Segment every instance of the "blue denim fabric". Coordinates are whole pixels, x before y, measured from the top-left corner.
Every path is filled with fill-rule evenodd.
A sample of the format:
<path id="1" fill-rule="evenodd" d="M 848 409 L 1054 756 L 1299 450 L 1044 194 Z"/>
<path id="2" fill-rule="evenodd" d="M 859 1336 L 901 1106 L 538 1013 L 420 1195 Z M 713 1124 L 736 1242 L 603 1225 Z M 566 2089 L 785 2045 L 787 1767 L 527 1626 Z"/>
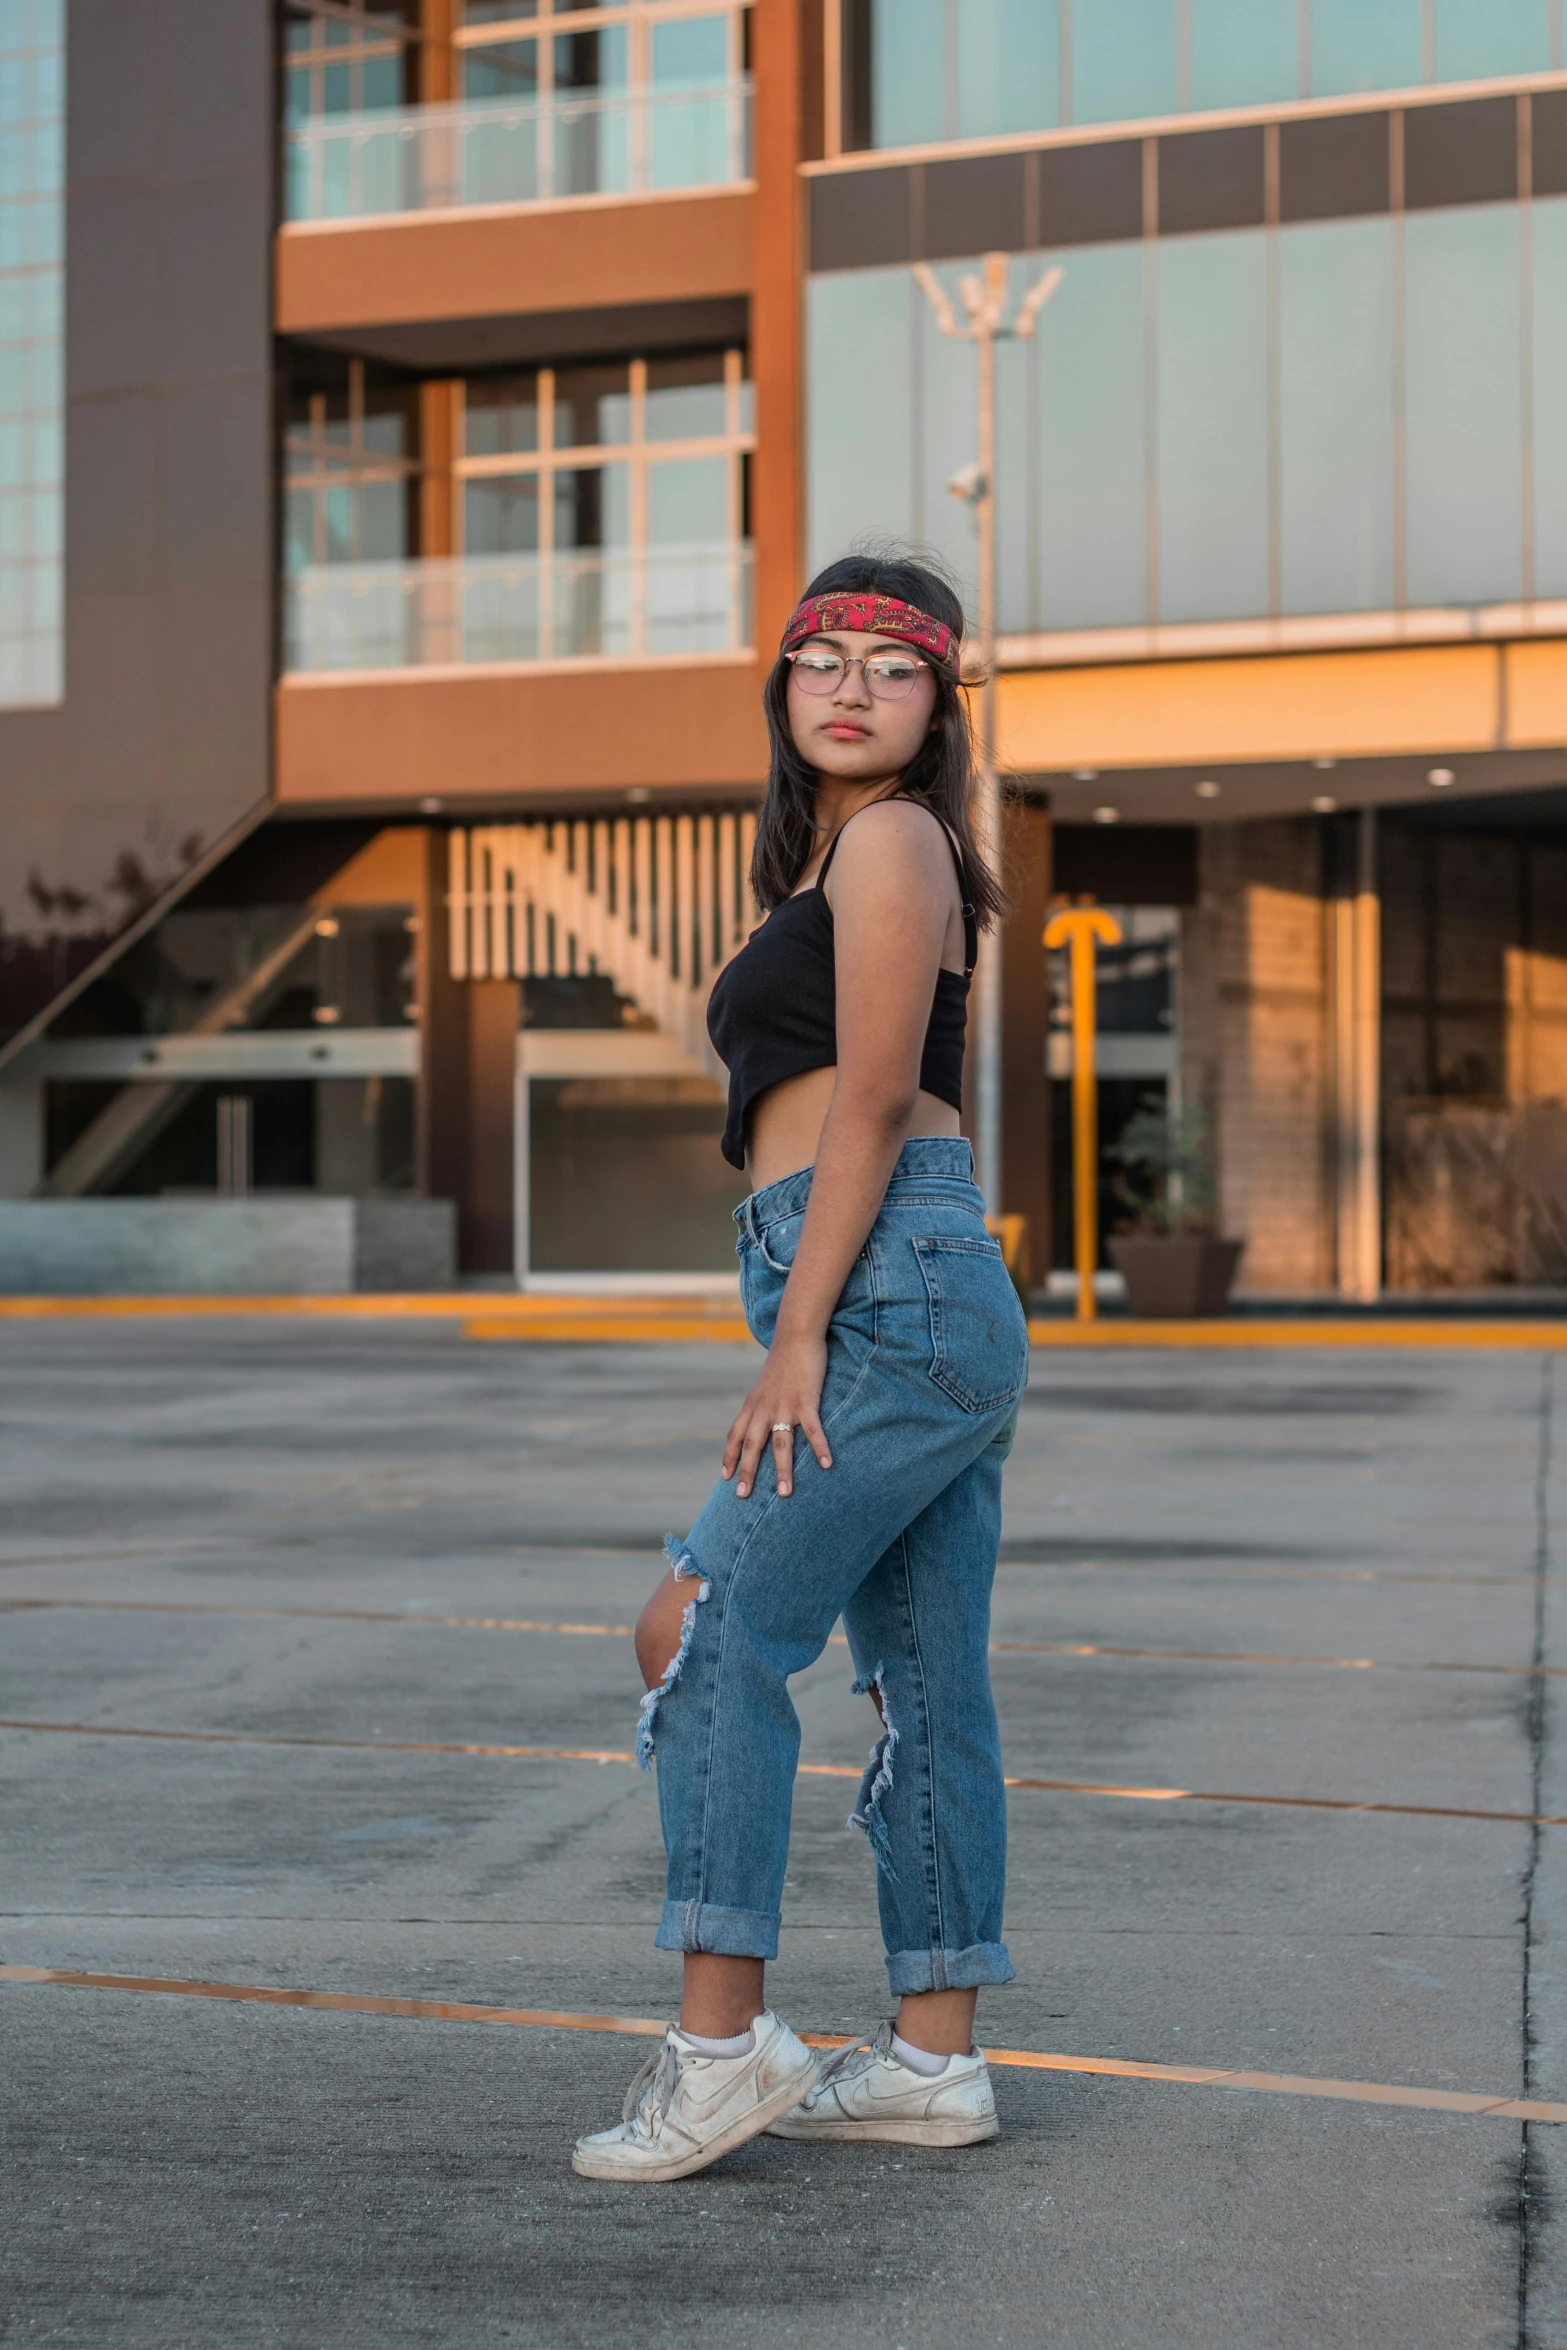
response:
<path id="1" fill-rule="evenodd" d="M 896 1994 L 1006 1982 L 1014 1974 L 1002 1934 L 1006 1822 L 999 1735 L 988 1672 L 989 1605 L 999 1535 L 1001 1475 L 1028 1366 L 1027 1325 L 995 1242 L 987 1235 L 966 1141 L 917 1137 L 904 1145 L 882 1207 L 830 1322 L 822 1415 L 835 1465 L 825 1472 L 797 1434 L 794 1495 L 780 1500 L 769 1453 L 747 1500 L 721 1481 L 684 1544 L 670 1544 L 678 1575 L 693 1578 L 679 1651 L 644 1706 L 643 1760 L 655 1749 L 669 1879 L 657 1946 L 768 1958 L 775 1956 L 800 1732 L 787 1680 L 817 1659 L 841 1613 L 860 1688 L 877 1688 L 885 1713 L 853 1817 L 873 1846 L 891 1989 Z M 736 1213 L 744 1311 L 758 1341 L 769 1343 L 810 1191 L 810 1169 L 754 1193 Z"/>

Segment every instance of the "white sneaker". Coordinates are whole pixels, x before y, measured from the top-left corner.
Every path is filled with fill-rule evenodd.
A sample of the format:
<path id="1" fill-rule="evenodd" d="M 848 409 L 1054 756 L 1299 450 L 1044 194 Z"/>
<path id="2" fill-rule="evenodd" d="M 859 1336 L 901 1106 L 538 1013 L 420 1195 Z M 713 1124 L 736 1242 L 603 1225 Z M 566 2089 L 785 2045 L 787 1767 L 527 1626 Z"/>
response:
<path id="1" fill-rule="evenodd" d="M 873 2038 L 836 2051 L 822 2063 L 817 2084 L 791 2112 L 771 2126 L 771 2135 L 794 2139 L 861 2140 L 943 2147 L 952 2147 L 994 2139 L 1000 2132 L 987 2065 L 979 2052 L 949 2058 L 942 2073 L 926 2077 L 903 2063 L 892 2049 L 893 2026 L 887 2022 Z"/>
<path id="2" fill-rule="evenodd" d="M 622 2125 L 579 2140 L 572 2165 L 580 2176 L 614 2180 L 670 2181 L 695 2173 L 760 2133 L 792 2107 L 818 2075 L 815 2057 L 770 2010 L 754 2019 L 751 2049 L 736 2057 L 714 2057 L 692 2047 L 673 2029 L 636 2075 L 625 2097 Z"/>

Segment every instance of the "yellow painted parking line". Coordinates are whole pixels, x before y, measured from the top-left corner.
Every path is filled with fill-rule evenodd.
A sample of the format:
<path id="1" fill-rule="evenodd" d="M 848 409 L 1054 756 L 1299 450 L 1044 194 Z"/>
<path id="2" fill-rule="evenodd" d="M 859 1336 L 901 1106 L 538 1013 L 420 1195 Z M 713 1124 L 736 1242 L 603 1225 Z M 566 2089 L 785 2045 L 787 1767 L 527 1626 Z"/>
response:
<path id="1" fill-rule="evenodd" d="M 561 1636 L 634 1637 L 631 1625 L 419 1612 L 249 1605 L 215 1602 L 61 1598 L 20 1595 L 0 1598 L 0 1613 L 38 1611 L 120 1612 L 385 1624 L 403 1628 L 450 1628 Z M 1567 1668 L 1500 1663 L 1336 1657 L 1265 1652 L 1196 1651 L 1150 1646 L 1076 1642 L 1043 1642 L 998 1639 L 988 1643 L 992 1654 L 1028 1654 L 1063 1659 L 1166 1661 L 1364 1672 L 1407 1672 L 1567 1678 Z M 845 1635 L 831 1634 L 827 1645 L 848 1646 Z"/>
<path id="2" fill-rule="evenodd" d="M 362 1319 L 408 1318 L 456 1321 L 471 1339 L 625 1343 L 640 1340 L 729 1342 L 750 1337 L 733 1299 L 506 1293 L 480 1298 L 468 1291 L 330 1295 L 81 1297 L 75 1296 L 0 1297 L 0 1319 L 298 1317 Z M 1041 1348 L 1448 1348 L 1558 1351 L 1567 1348 L 1567 1319 L 1433 1317 L 1412 1313 L 1406 1316 L 1248 1315 L 1195 1320 L 1143 1320 L 1113 1316 L 1084 1323 L 1065 1317 L 1034 1317 L 1028 1325 L 1032 1342 Z"/>
<path id="3" fill-rule="evenodd" d="M 1083 1323 L 1061 1319 L 1030 1319 L 1031 1342 L 1042 1347 L 1245 1348 L 1249 1347 L 1384 1348 L 1481 1348 L 1559 1350 L 1567 1347 L 1567 1321 L 1432 1319 L 1412 1315 L 1407 1318 L 1249 1318 L 1167 1321 L 1110 1318 Z"/>
<path id="4" fill-rule="evenodd" d="M 664 1317 L 583 1314 L 533 1321 L 523 1316 L 490 1316 L 465 1319 L 461 1334 L 465 1340 L 508 1343 L 618 1343 L 753 1342 L 745 1321 L 737 1315 L 727 1319 L 669 1315 Z"/>
<path id="5" fill-rule="evenodd" d="M 636 1766 L 633 1752 L 476 1741 L 421 1741 L 381 1738 L 360 1739 L 42 1721 L 0 1718 L 0 1731 L 93 1738 L 132 1739 L 202 1745 L 231 1745 L 291 1750 L 396 1753 L 591 1762 L 600 1765 Z M 1343 1813 L 1485 1822 L 1523 1826 L 1567 1826 L 1567 1815 L 1531 1815 L 1501 1810 L 1335 1798 L 1086 1782 L 1028 1776 L 1007 1776 L 1007 1788 L 1141 1802 L 1267 1807 Z M 860 1781 L 862 1765 L 797 1764 L 798 1775 Z"/>
<path id="6" fill-rule="evenodd" d="M 667 2030 L 667 2020 L 236 1984 L 173 1978 L 152 1978 L 17 1965 L 0 1965 L 0 1982 L 239 2002 L 434 2021 L 457 2021 L 657 2038 Z M 986 2047 L 981 2053 L 993 2067 L 1050 2071 L 1148 2083 L 1240 2089 L 1278 2095 L 1303 2096 L 1553 2124 L 1567 2123 L 1567 2104 L 1495 2095 L 1191 2065 L 1169 2065 L 1083 2056 L 1068 2053 Z M 846 2035 L 806 2033 L 799 2035 L 812 2048 L 831 2050 L 850 2044 Z"/>

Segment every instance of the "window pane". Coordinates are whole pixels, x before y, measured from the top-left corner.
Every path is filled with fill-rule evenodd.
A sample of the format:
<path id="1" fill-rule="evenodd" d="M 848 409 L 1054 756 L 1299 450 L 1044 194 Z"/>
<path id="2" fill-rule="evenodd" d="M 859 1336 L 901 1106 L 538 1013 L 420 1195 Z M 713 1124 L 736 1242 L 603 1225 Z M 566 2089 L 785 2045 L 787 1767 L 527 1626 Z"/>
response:
<path id="1" fill-rule="evenodd" d="M 630 437 L 629 371 L 624 364 L 570 368 L 557 371 L 555 384 L 554 448 L 624 445 Z"/>
<path id="2" fill-rule="evenodd" d="M 729 70 L 729 19 L 723 15 L 676 19 L 652 26 L 652 81 L 657 88 L 707 88 L 725 81 Z"/>
<path id="3" fill-rule="evenodd" d="M 1297 0 L 1191 0 L 1191 99 L 1196 111 L 1294 98 L 1298 90 Z"/>
<path id="4" fill-rule="evenodd" d="M 360 509 L 356 559 L 366 561 L 401 560 L 408 552 L 408 492 L 405 483 L 398 481 L 365 484 L 360 494 Z"/>
<path id="5" fill-rule="evenodd" d="M 958 81 L 958 136 L 992 135 L 1052 127 L 1060 121 L 1060 8 L 1064 0 L 963 0 L 957 11 Z"/>
<path id="6" fill-rule="evenodd" d="M 290 571 L 313 563 L 316 559 L 314 534 L 316 506 L 311 492 L 296 488 L 288 491 L 285 496 L 285 565 Z"/>
<path id="7" fill-rule="evenodd" d="M 535 451 L 539 445 L 538 400 L 538 376 L 532 374 L 477 380 L 466 385 L 464 397 L 464 450 L 469 456 Z"/>
<path id="8" fill-rule="evenodd" d="M 463 530 L 464 551 L 471 555 L 537 552 L 539 544 L 539 483 L 536 475 L 518 475 L 509 477 L 467 481 L 464 485 Z"/>
<path id="9" fill-rule="evenodd" d="M 1394 600 L 1393 539 L 1394 429 L 1392 227 L 1386 219 L 1327 223 L 1288 229 L 1280 237 L 1282 602 L 1287 614 L 1388 608 Z"/>
<path id="10" fill-rule="evenodd" d="M 1547 70 L 1551 65 L 1550 0 L 1436 0 L 1435 64 L 1437 81 L 1457 81 Z"/>
<path id="11" fill-rule="evenodd" d="M 658 102 L 651 111 L 651 183 L 656 187 L 713 185 L 738 176 L 743 152 L 743 111 L 722 94 L 729 77 L 729 19 L 716 16 L 679 19 L 652 27 L 652 83 Z"/>
<path id="12" fill-rule="evenodd" d="M 1027 503 L 1005 498 L 999 523 L 1003 568 L 1002 627 L 1060 629 L 1137 624 L 1146 618 L 1145 312 L 1143 251 L 1139 245 L 1106 245 L 1072 252 L 1062 284 L 1041 316 L 1038 341 L 1019 354 L 1033 381 L 1033 445 L 1014 458 L 1003 426 L 1002 464 L 1019 467 L 1006 477 L 1038 483 Z"/>
<path id="13" fill-rule="evenodd" d="M 462 95 L 469 99 L 509 99 L 528 103 L 537 97 L 538 80 L 537 43 L 531 39 L 468 48 L 460 52 L 462 62 Z"/>
<path id="14" fill-rule="evenodd" d="M 692 439 L 724 434 L 726 409 L 723 356 L 717 353 L 682 359 L 649 361 L 644 431 L 648 441 Z"/>
<path id="15" fill-rule="evenodd" d="M 559 93 L 623 89 L 626 83 L 627 35 L 625 27 L 611 27 L 604 30 L 556 36 L 553 47 L 554 85 Z"/>
<path id="16" fill-rule="evenodd" d="M 872 0 L 871 139 L 876 148 L 937 141 L 945 135 L 943 64 L 945 49 L 945 0 Z"/>
<path id="17" fill-rule="evenodd" d="M 654 546 L 726 543 L 729 536 L 729 459 L 717 457 L 691 460 L 669 460 L 650 466 L 648 473 L 648 542 Z"/>
<path id="18" fill-rule="evenodd" d="M 1311 94 L 1317 96 L 1414 86 L 1422 80 L 1421 0 L 1311 0 Z"/>
<path id="19" fill-rule="evenodd" d="M 1177 621 L 1254 616 L 1268 609 L 1266 244 L 1264 232 L 1244 231 L 1170 240 L 1160 247 L 1158 262 L 1159 619 Z"/>
<path id="20" fill-rule="evenodd" d="M 1406 222 L 1406 344 L 1408 511 L 1408 596 L 1411 604 L 1480 603 L 1517 598 L 1521 587 L 1521 485 L 1519 220 L 1516 207 L 1497 205 L 1411 215 Z"/>
<path id="21" fill-rule="evenodd" d="M 397 107 L 403 100 L 403 79 L 402 62 L 399 56 L 366 59 L 362 65 L 359 105 L 367 110 Z"/>
<path id="22" fill-rule="evenodd" d="M 554 473 L 554 526 L 556 551 L 625 547 L 629 542 L 629 469 L 623 465 L 580 467 Z"/>
<path id="23" fill-rule="evenodd" d="M 1085 123 L 1174 113 L 1177 101 L 1175 0 L 1082 0 L 1074 9 L 1073 35 L 1074 121 Z"/>
<path id="24" fill-rule="evenodd" d="M 468 24 L 486 23 L 535 18 L 538 12 L 538 0 L 463 0 L 460 13 L 464 22 Z"/>
<path id="25" fill-rule="evenodd" d="M 905 268 L 820 275 L 807 280 L 808 567 L 814 571 L 839 555 L 862 533 L 912 536 L 913 406 L 911 300 L 924 303 Z M 875 431 L 865 432 L 859 419 L 875 416 Z"/>
<path id="26" fill-rule="evenodd" d="M 1534 372 L 1536 592 L 1544 597 L 1567 598 L 1567 197 L 1536 202 L 1533 209 L 1535 314 L 1534 319 Z"/>
<path id="27" fill-rule="evenodd" d="M 628 120 L 625 107 L 612 101 L 626 86 L 627 35 L 623 26 L 604 31 L 557 37 L 553 46 L 555 84 L 553 190 L 559 196 L 625 189 L 629 176 Z"/>

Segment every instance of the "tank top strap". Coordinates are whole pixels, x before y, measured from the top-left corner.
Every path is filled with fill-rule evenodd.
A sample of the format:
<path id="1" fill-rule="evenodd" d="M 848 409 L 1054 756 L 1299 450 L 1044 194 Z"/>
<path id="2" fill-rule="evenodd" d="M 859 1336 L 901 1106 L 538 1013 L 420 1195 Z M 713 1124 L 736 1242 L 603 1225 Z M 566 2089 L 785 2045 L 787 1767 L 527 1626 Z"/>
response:
<path id="1" fill-rule="evenodd" d="M 941 827 L 951 853 L 959 886 L 961 910 L 964 928 L 964 978 L 971 977 L 978 961 L 978 928 L 976 907 L 970 896 L 968 879 L 961 850 L 956 837 L 946 820 L 927 808 Z M 839 829 L 831 842 L 814 886 L 815 891 L 821 892 L 848 822 L 854 821 L 851 815 Z M 906 794 L 893 793 L 889 799 L 903 799 L 909 804 L 920 806 L 928 805 Z"/>

